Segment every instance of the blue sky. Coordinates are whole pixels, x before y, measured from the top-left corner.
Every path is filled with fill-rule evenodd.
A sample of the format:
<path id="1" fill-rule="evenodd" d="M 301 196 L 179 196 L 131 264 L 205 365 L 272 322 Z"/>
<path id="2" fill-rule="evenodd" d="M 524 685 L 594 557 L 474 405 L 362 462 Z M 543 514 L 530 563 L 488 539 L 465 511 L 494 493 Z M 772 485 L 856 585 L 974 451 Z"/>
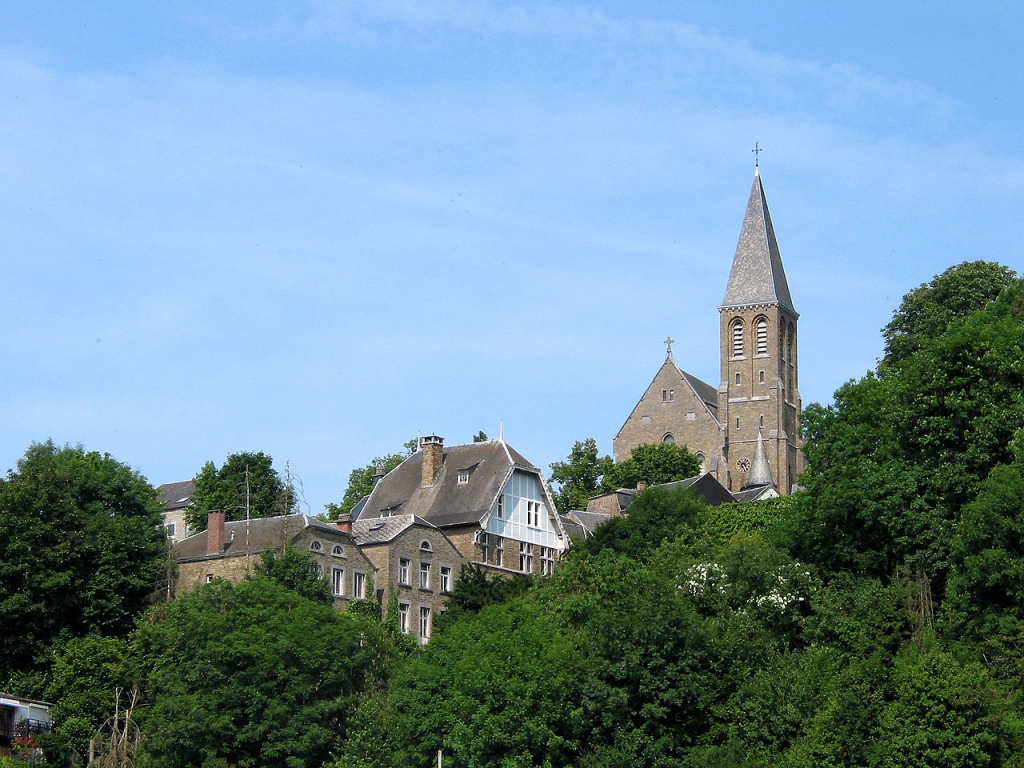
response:
<path id="1" fill-rule="evenodd" d="M 51 3 L 11 1 L 0 6 L 0 324 L 0 458 L 11 467 L 31 441 L 48 439 L 112 453 L 157 484 L 192 477 L 204 463 L 240 450 L 264 450 L 301 480 L 310 512 L 342 497 L 349 471 L 423 433 L 465 443 L 479 430 L 505 438 L 540 468 L 565 457 L 575 440 L 594 436 L 604 452 L 662 361 L 668 334 L 680 366 L 716 385 L 718 313 L 752 177 L 754 139 L 762 144 L 761 172 L 800 322 L 800 388 L 804 403 L 829 401 L 837 386 L 873 367 L 882 350 L 879 332 L 905 292 L 959 261 L 988 258 L 1022 270 L 1022 9 L 1017 3 L 580 3 L 396 2 Z"/>

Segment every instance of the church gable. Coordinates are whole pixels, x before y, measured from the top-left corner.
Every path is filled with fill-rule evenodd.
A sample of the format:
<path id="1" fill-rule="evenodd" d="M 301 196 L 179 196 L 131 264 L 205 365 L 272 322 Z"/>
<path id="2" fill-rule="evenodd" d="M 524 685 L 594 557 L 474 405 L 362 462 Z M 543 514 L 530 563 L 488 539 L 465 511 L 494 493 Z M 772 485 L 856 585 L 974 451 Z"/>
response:
<path id="1" fill-rule="evenodd" d="M 613 449 L 616 461 L 627 459 L 637 445 L 668 442 L 684 445 L 692 452 L 707 460 L 718 456 L 721 437 L 713 399 L 718 392 L 709 385 L 681 371 L 669 355 L 644 394 L 613 440 Z"/>

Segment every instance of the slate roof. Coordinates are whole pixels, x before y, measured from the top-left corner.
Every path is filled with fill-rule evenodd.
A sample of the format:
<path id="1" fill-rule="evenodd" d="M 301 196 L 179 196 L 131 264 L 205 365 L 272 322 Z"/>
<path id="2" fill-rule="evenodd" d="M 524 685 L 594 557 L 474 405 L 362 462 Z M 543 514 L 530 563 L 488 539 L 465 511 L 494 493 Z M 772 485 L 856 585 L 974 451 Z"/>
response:
<path id="1" fill-rule="evenodd" d="M 593 534 L 596 528 L 612 519 L 614 516 L 610 514 L 593 512 L 579 511 L 574 510 L 567 515 L 568 519 L 577 523 L 585 528 L 588 534 Z"/>
<path id="2" fill-rule="evenodd" d="M 717 388 L 684 371 L 677 366 L 676 369 L 679 373 L 682 379 L 688 384 L 707 407 L 713 416 L 717 417 L 717 404 L 718 392 Z"/>
<path id="3" fill-rule="evenodd" d="M 587 539 L 592 533 L 586 527 L 571 517 L 563 515 L 559 515 L 559 521 L 563 529 L 568 536 L 570 540 L 577 541 Z"/>
<path id="4" fill-rule="evenodd" d="M 423 451 L 417 451 L 377 482 L 359 513 L 359 519 L 376 518 L 385 513 L 392 515 L 416 515 L 438 527 L 478 523 L 490 510 L 507 477 L 515 467 L 539 473 L 525 458 L 501 440 L 443 447 L 443 465 L 433 485 L 425 488 L 421 487 Z M 470 469 L 469 482 L 459 486 L 457 479 L 459 469 Z"/>
<path id="5" fill-rule="evenodd" d="M 796 314 L 787 281 L 759 173 L 756 169 L 755 174 L 724 299 L 720 308 L 778 303 Z"/>
<path id="6" fill-rule="evenodd" d="M 417 516 L 409 514 L 380 518 L 370 518 L 354 521 L 352 525 L 352 534 L 358 546 L 388 543 L 409 528 L 417 525 L 426 527 L 435 528 L 431 523 Z"/>
<path id="7" fill-rule="evenodd" d="M 194 484 L 193 480 L 186 480 L 160 485 L 157 489 L 160 500 L 164 505 L 165 511 L 180 509 L 187 507 L 194 492 Z"/>
<path id="8" fill-rule="evenodd" d="M 670 489 L 679 488 L 689 488 L 708 505 L 715 506 L 735 500 L 732 493 L 711 474 L 706 472 L 704 474 L 674 482 L 663 484 L 657 487 Z"/>
<path id="9" fill-rule="evenodd" d="M 311 529 L 332 540 L 347 539 L 354 544 L 354 540 L 335 526 L 302 514 L 250 519 L 248 523 L 248 551 L 254 553 L 292 543 L 305 529 Z M 175 551 L 179 560 L 201 559 L 207 557 L 207 531 L 204 530 L 176 543 Z M 246 550 L 246 520 L 225 523 L 224 556 L 244 554 Z"/>
<path id="10" fill-rule="evenodd" d="M 751 468 L 746 482 L 743 489 L 754 487 L 774 486 L 774 482 L 771 471 L 767 455 L 764 446 L 762 433 L 759 431 Z"/>

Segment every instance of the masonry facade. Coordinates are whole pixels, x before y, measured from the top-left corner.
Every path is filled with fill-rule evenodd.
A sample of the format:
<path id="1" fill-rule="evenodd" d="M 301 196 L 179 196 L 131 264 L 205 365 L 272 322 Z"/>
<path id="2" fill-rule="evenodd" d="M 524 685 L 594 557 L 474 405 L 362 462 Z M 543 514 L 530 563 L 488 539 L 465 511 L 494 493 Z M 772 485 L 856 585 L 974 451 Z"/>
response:
<path id="1" fill-rule="evenodd" d="M 702 461 L 702 471 L 712 473 L 730 492 L 770 485 L 783 494 L 790 493 L 804 467 L 799 432 L 801 402 L 798 387 L 797 314 L 789 289 L 759 172 L 756 170 L 724 298 L 719 308 L 720 348 L 720 382 L 717 389 L 677 367 L 669 347 L 665 361 L 613 441 L 615 460 L 624 461 L 639 444 L 670 442 L 686 445 Z"/>

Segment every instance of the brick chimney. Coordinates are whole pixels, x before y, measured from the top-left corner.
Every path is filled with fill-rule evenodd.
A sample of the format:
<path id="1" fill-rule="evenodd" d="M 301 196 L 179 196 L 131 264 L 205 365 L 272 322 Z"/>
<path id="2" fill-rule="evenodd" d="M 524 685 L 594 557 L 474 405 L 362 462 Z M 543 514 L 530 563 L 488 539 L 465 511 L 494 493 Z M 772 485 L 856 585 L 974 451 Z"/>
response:
<path id="1" fill-rule="evenodd" d="M 207 555 L 222 554 L 224 549 L 225 519 L 225 513 L 221 510 L 210 510 L 208 513 L 207 532 Z"/>
<path id="2" fill-rule="evenodd" d="M 421 438 L 422 463 L 421 487 L 428 487 L 433 485 L 442 467 L 443 459 L 443 438 L 433 435 Z"/>
<path id="3" fill-rule="evenodd" d="M 334 522 L 335 526 L 344 533 L 350 536 L 352 535 L 352 518 L 351 514 L 342 514 Z"/>

